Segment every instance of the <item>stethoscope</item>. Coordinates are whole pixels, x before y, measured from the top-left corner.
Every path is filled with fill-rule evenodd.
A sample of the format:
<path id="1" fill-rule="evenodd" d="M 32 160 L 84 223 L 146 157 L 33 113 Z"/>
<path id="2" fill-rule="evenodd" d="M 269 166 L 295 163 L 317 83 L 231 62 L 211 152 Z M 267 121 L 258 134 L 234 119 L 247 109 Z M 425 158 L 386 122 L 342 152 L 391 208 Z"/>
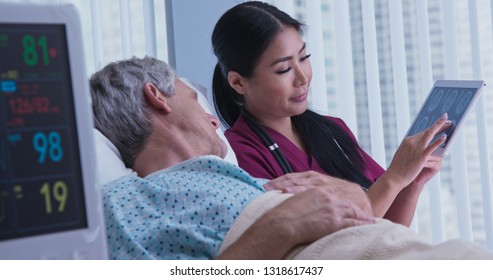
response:
<path id="1" fill-rule="evenodd" d="M 258 121 L 247 111 L 244 109 L 240 111 L 249 126 L 253 131 L 261 140 L 266 147 L 267 147 L 274 157 L 280 166 L 284 174 L 292 173 L 293 171 L 290 165 L 283 154 L 278 145 L 271 137 L 262 125 L 260 125 Z"/>
<path id="2" fill-rule="evenodd" d="M 269 150 L 273 155 L 276 160 L 280 166 L 284 174 L 290 173 L 294 172 L 279 147 L 274 141 L 262 125 L 260 125 L 258 121 L 247 111 L 243 109 L 241 110 L 241 114 L 245 119 L 248 125 L 261 140 L 263 143 Z M 344 154 L 348 160 L 350 160 L 344 152 L 342 148 L 337 141 L 338 140 L 333 139 L 333 140 Z M 364 186 L 361 186 L 364 191 L 368 191 L 368 188 Z"/>

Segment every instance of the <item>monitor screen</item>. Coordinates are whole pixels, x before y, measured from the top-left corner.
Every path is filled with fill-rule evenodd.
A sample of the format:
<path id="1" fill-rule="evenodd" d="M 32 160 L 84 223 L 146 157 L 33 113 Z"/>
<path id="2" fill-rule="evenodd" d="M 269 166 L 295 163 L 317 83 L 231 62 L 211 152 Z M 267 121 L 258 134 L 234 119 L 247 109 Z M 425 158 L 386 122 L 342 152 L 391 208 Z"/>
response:
<path id="1" fill-rule="evenodd" d="M 84 185 L 81 168 L 71 74 L 65 24 L 24 24 L 0 23 L 0 192 L 0 241 L 17 238 L 84 228 L 88 227 L 84 197 Z"/>

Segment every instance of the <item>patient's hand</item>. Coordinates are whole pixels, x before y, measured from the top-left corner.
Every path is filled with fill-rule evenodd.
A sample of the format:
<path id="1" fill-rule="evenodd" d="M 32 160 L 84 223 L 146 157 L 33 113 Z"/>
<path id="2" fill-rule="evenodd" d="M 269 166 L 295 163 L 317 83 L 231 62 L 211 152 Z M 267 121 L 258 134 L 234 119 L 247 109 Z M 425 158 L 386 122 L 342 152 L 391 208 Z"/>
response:
<path id="1" fill-rule="evenodd" d="M 313 171 L 307 171 L 309 172 L 290 173 L 277 178 L 270 181 L 264 185 L 264 189 L 269 190 L 279 190 L 286 193 L 298 194 L 310 189 L 322 187 L 327 189 L 329 191 L 337 198 L 351 202 L 369 214 L 373 216 L 373 211 L 369 200 L 367 196 L 360 186 L 354 183 L 341 179 L 323 174 Z"/>
<path id="2" fill-rule="evenodd" d="M 363 210 L 350 201 L 343 198 L 329 188 L 312 188 L 296 195 L 282 203 L 267 214 L 272 216 L 271 223 L 284 227 L 286 232 L 294 239 L 293 243 L 300 244 L 312 242 L 324 236 L 345 228 L 360 225 L 370 224 L 374 222 L 374 216 Z M 354 186 L 346 186 L 345 188 L 360 189 Z"/>
<path id="3" fill-rule="evenodd" d="M 361 209 L 354 204 L 341 198 L 328 188 L 311 188 L 289 198 L 262 216 L 247 229 L 240 238 L 225 250 L 217 259 L 281 259 L 291 250 L 299 245 L 313 242 L 327 235 L 348 227 L 374 223 L 374 217 Z"/>

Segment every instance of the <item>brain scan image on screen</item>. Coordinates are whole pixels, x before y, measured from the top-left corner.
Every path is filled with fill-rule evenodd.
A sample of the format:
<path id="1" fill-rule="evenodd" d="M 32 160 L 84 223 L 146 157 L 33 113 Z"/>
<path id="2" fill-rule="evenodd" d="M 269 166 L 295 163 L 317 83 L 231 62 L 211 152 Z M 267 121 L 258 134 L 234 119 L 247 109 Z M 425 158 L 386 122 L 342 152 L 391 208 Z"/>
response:
<path id="1" fill-rule="evenodd" d="M 424 117 L 417 121 L 413 128 L 412 132 L 411 130 L 411 135 L 412 135 L 416 134 L 425 129 L 429 126 L 429 122 L 430 118 L 428 116 L 424 116 Z"/>
<path id="2" fill-rule="evenodd" d="M 446 112 L 448 115 L 448 119 L 452 121 L 452 127 L 447 130 L 444 133 L 450 136 L 453 132 L 463 116 L 467 107 L 474 97 L 474 89 L 468 88 L 453 88 L 439 87 L 434 90 L 428 98 L 419 116 L 409 131 L 409 135 L 414 135 L 431 126 Z"/>
<path id="3" fill-rule="evenodd" d="M 444 95 L 444 93 L 443 89 L 438 89 L 434 95 L 430 98 L 430 104 L 428 108 L 428 109 L 430 112 L 435 110 L 440 103 L 443 95 Z"/>
<path id="4" fill-rule="evenodd" d="M 445 103 L 444 103 L 442 108 L 442 112 L 448 112 L 454 103 L 457 98 L 458 93 L 457 90 L 453 90 L 447 94 L 447 97 Z"/>
<path id="5" fill-rule="evenodd" d="M 456 111 L 455 109 L 456 114 L 462 114 L 467 106 L 470 102 L 473 96 L 473 92 L 470 90 L 468 90 L 460 99 L 459 103 L 457 104 Z"/>

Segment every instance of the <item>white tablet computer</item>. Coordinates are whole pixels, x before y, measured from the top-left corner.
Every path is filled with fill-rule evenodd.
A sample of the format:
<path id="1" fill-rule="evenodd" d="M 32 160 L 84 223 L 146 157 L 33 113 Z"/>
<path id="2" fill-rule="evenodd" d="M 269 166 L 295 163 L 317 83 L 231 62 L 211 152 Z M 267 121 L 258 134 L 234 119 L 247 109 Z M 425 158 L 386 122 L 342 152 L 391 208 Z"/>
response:
<path id="1" fill-rule="evenodd" d="M 481 80 L 437 80 L 433 86 L 424 103 L 415 118 L 406 136 L 415 135 L 423 130 L 432 126 L 444 113 L 448 113 L 448 119 L 452 121 L 452 126 L 444 132 L 447 136 L 447 140 L 432 154 L 439 156 L 446 156 L 454 140 L 456 134 L 463 124 L 467 116 L 474 106 L 481 94 L 485 82 Z M 433 139 L 433 140 L 442 135 L 442 133 Z"/>
<path id="2" fill-rule="evenodd" d="M 0 200 L 0 259 L 107 259 L 106 242 L 100 195 L 94 184 L 95 171 L 92 112 L 90 108 L 88 82 L 84 58 L 79 16 L 74 6 L 0 3 Z"/>

